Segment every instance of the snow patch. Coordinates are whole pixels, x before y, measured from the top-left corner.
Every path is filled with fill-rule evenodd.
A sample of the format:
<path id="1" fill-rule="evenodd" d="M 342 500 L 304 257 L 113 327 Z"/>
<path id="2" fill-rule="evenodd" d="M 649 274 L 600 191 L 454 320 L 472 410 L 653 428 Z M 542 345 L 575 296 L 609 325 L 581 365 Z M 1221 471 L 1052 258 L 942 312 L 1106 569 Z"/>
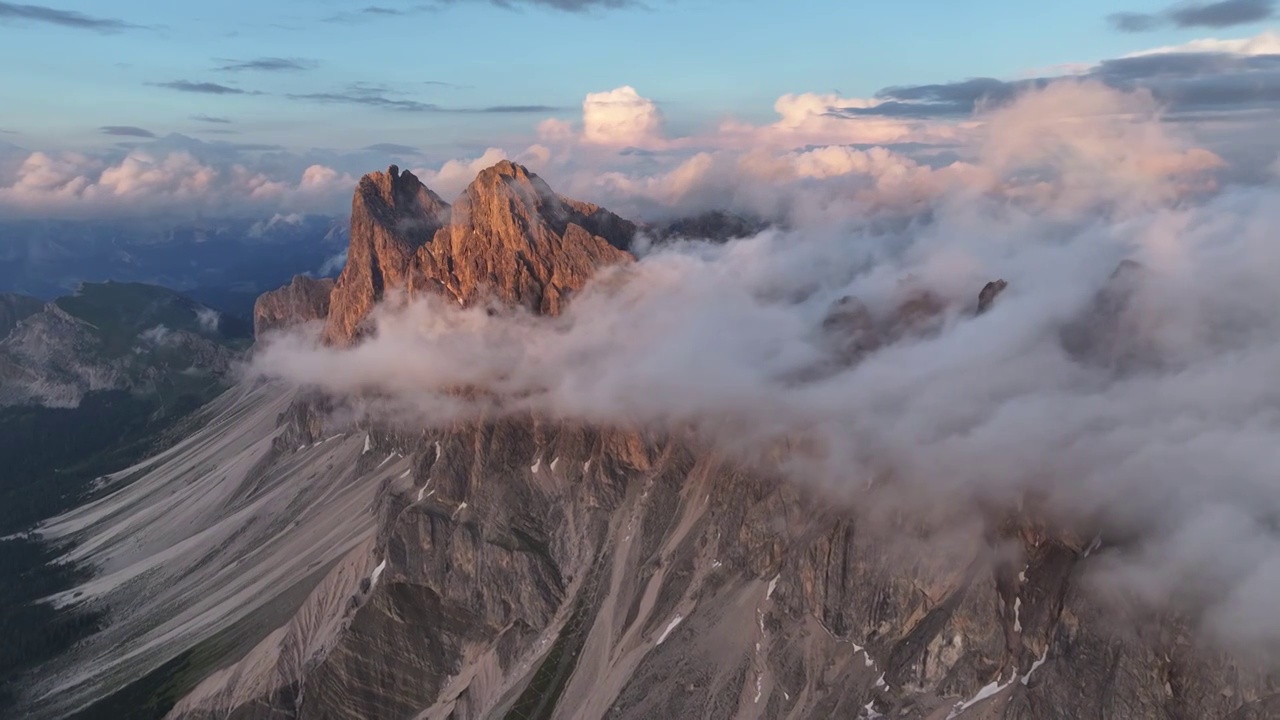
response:
<path id="1" fill-rule="evenodd" d="M 1020 620 L 1020 616 L 1021 600 L 1018 596 L 1015 600 L 1014 610 L 1015 612 L 1015 619 L 1014 628 L 1015 632 L 1022 633 L 1022 626 Z"/>
<path id="2" fill-rule="evenodd" d="M 539 457 L 531 467 L 531 472 L 538 475 L 541 465 L 541 458 Z"/>
<path id="3" fill-rule="evenodd" d="M 380 468 L 388 462 L 395 458 L 396 454 L 392 453 L 385 458 L 377 467 Z"/>
<path id="4" fill-rule="evenodd" d="M 1083 557 L 1089 557 L 1090 554 L 1100 548 L 1102 544 L 1101 534 L 1097 534 L 1090 544 L 1083 552 Z"/>
<path id="5" fill-rule="evenodd" d="M 1013 684 L 1014 680 L 1011 679 L 1008 683 L 1000 684 L 998 680 L 991 683 L 979 690 L 977 694 L 969 700 L 956 704 L 951 712 L 947 717 L 947 720 L 951 720 L 956 717 L 961 713 L 980 702 L 998 694 Z"/>
<path id="6" fill-rule="evenodd" d="M 593 461 L 589 460 L 583 463 L 583 471 L 586 472 L 590 470 L 591 464 L 592 462 Z"/>
<path id="7" fill-rule="evenodd" d="M 386 568 L 387 560 L 384 558 L 374 569 L 370 577 L 370 586 L 376 585 L 376 584 Z"/>
<path id="8" fill-rule="evenodd" d="M 684 618 L 680 615 L 677 615 L 668 625 L 660 635 L 656 642 L 657 645 L 661 645 L 674 629 L 681 623 Z"/>
<path id="9" fill-rule="evenodd" d="M 885 681 L 885 674 L 881 673 L 875 683 L 875 687 L 880 688 L 888 687 Z"/>
<path id="10" fill-rule="evenodd" d="M 456 519 L 459 514 L 468 506 L 467 502 L 463 501 L 455 510 L 451 516 L 451 520 Z"/>
<path id="11" fill-rule="evenodd" d="M 371 437 L 367 433 L 366 436 L 362 452 L 362 454 L 367 454 L 372 450 Z"/>
<path id="12" fill-rule="evenodd" d="M 771 597 L 775 590 L 780 578 L 780 574 L 771 580 L 768 586 L 766 595 L 766 599 L 771 598 Z"/>
<path id="13" fill-rule="evenodd" d="M 549 469 L 553 472 L 557 469 L 560 458 L 556 456 L 549 465 Z"/>
<path id="14" fill-rule="evenodd" d="M 1021 677 L 1021 683 L 1025 686 L 1027 685 L 1030 678 L 1035 671 L 1047 661 L 1048 647 L 1045 651 L 1040 658 L 1033 662 L 1027 673 Z"/>

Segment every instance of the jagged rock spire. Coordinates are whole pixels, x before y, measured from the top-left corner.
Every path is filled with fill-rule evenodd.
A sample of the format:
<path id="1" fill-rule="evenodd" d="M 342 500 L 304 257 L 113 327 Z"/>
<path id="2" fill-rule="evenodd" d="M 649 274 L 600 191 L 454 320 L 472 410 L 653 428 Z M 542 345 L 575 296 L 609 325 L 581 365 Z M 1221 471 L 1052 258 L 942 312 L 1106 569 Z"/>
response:
<path id="1" fill-rule="evenodd" d="M 521 165 L 505 160 L 482 171 L 451 207 L 412 175 L 393 166 L 385 173 L 372 173 L 361 179 L 353 200 L 351 235 L 347 263 L 334 289 L 325 334 L 325 341 L 342 346 L 355 341 L 367 316 L 388 291 L 399 289 L 411 296 L 423 292 L 439 292 L 467 306 L 490 299 L 547 314 L 560 313 L 569 294 L 582 287 L 599 267 L 634 260 L 627 249 L 635 232 L 635 225 L 601 208 L 557 195 L 543 180 Z"/>

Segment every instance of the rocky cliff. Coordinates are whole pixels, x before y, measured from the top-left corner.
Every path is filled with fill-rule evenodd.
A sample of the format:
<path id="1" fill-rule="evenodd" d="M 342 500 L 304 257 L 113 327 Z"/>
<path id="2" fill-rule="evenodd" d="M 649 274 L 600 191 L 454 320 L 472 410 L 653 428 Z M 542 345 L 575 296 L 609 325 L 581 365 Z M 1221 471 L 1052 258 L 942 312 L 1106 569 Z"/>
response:
<path id="1" fill-rule="evenodd" d="M 325 333 L 327 341 L 347 345 L 357 337 L 360 323 L 391 287 L 407 287 L 412 262 L 418 248 L 430 241 L 436 231 L 449 221 L 449 205 L 425 186 L 411 173 L 392 166 L 384 173 L 370 173 L 359 181 L 352 203 L 350 242 L 346 264 L 334 288 Z"/>
<path id="2" fill-rule="evenodd" d="M 295 277 L 289 285 L 263 294 L 255 301 L 253 317 L 255 337 L 260 338 L 268 332 L 308 322 L 326 320 L 329 314 L 330 300 L 336 281 L 326 278 L 318 279 L 300 275 Z"/>
<path id="3" fill-rule="evenodd" d="M 504 161 L 481 172 L 451 207 L 409 173 L 393 166 L 385 173 L 373 173 L 361 179 L 353 201 L 351 235 L 347 264 L 333 291 L 325 338 L 331 344 L 346 345 L 358 339 L 364 319 L 389 291 L 402 291 L 409 296 L 424 292 L 439 293 L 464 305 L 493 301 L 524 306 L 536 312 L 558 314 L 568 293 L 581 286 L 596 268 L 632 259 L 627 250 L 636 226 L 599 207 L 559 196 L 540 178 L 520 165 Z"/>
<path id="4" fill-rule="evenodd" d="M 268 385 L 239 388 L 216 403 L 201 431 L 173 451 L 108 480 L 123 485 L 113 495 L 45 526 L 49 537 L 79 542 L 75 557 L 97 564 L 104 574 L 61 601 L 87 598 L 113 610 L 112 623 L 36 684 L 25 705 L 32 717 L 60 717 L 191 651 L 204 658 L 203 675 L 179 679 L 184 696 L 168 715 L 175 719 L 452 719 L 851 718 L 980 719 L 1262 718 L 1280 713 L 1280 681 L 1267 665 L 1227 656 L 1198 643 L 1188 617 L 1123 612 L 1084 583 L 1088 571 L 1125 542 L 1053 525 L 1030 509 L 963 507 L 944 519 L 880 514 L 790 481 L 770 462 L 746 467 L 685 431 L 663 433 L 539 416 L 480 417 L 432 428 L 352 421 L 316 395 Z M 463 304 L 500 301 L 554 314 L 599 266 L 626 261 L 631 225 L 594 206 L 565 200 L 520 166 L 504 163 L 483 172 L 451 208 L 396 169 L 360 181 L 349 265 L 334 290 L 327 329 L 331 343 L 357 342 L 361 321 L 388 290 L 441 293 Z M 897 337 L 934 332 L 949 308 L 927 291 L 910 291 L 880 317 L 852 297 L 833 305 L 821 329 L 834 363 L 850 364 Z M 1093 319 L 1061 342 L 1087 355 L 1115 338 Z M 956 313 L 972 317 L 1003 301 L 1004 281 L 993 281 Z M 1106 317 L 1125 296 L 1109 286 L 1096 311 Z"/>

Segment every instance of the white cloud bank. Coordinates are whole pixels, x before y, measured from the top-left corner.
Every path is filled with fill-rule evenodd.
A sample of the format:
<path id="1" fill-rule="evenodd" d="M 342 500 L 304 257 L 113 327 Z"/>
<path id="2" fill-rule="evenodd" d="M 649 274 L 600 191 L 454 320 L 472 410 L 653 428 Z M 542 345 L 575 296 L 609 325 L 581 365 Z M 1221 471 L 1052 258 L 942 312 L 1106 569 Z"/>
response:
<path id="1" fill-rule="evenodd" d="M 356 179 L 324 165 L 310 165 L 294 180 L 278 179 L 240 164 L 218 166 L 201 160 L 189 152 L 179 151 L 156 153 L 135 149 L 114 162 L 78 153 L 32 153 L 21 162 L 9 183 L 0 185 L 0 210 L 10 219 L 26 217 L 90 217 L 154 213 L 216 213 L 239 214 L 249 207 L 263 212 L 286 207 L 294 210 L 331 211 L 342 198 L 348 198 Z"/>
<path id="2" fill-rule="evenodd" d="M 378 335 L 352 350 L 321 349 L 305 338 L 287 337 L 262 349 L 254 371 L 341 393 L 379 393 L 388 400 L 380 409 L 422 422 L 444 422 L 476 410 L 442 389 L 478 383 L 505 398 L 498 410 L 545 412 L 586 421 L 629 422 L 671 428 L 692 425 L 749 461 L 784 436 L 810 441 L 792 473 L 862 507 L 904 507 L 938 519 L 972 517 L 976 503 L 1010 508 L 1033 504 L 1051 521 L 1103 531 L 1094 580 L 1156 606 L 1185 609 L 1217 638 L 1253 646 L 1280 643 L 1274 598 L 1280 590 L 1280 479 L 1280 412 L 1280 286 L 1274 229 L 1280 221 L 1280 186 L 1216 189 L 1206 182 L 1221 161 L 1173 136 L 1144 95 L 1127 95 L 1092 84 L 1071 84 L 1034 93 L 986 117 L 975 163 L 934 170 L 882 151 L 818 148 L 764 161 L 753 183 L 776 182 L 793 204 L 791 227 L 723 245 L 693 242 L 656 249 L 581 293 L 564 316 L 552 319 L 464 310 L 426 299 L 381 316 Z M 858 363 L 838 366 L 820 328 L 831 303 L 848 294 L 861 300 L 887 340 Z M 806 182 L 848 176 L 871 178 L 914 197 L 911 214 L 882 214 L 851 193 L 805 195 Z M 943 312 L 916 331 L 893 335 L 904 302 L 929 292 Z M 1095 306 L 1099 291 L 1121 292 L 1111 274 L 1125 258 L 1142 263 L 1111 310 Z M 995 277 L 1011 282 L 991 312 L 974 316 L 978 289 Z M 1098 312 L 1083 339 L 1073 323 Z M 689 163 L 727 162 L 710 154 Z"/>

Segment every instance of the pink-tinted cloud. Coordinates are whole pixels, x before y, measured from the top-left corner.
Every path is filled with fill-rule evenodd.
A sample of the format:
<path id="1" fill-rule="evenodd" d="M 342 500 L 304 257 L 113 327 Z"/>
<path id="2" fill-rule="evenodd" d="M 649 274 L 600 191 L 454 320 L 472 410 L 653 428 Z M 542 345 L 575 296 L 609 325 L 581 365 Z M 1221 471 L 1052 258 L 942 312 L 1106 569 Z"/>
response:
<path id="1" fill-rule="evenodd" d="M 19 165 L 12 179 L 0 180 L 0 207 L 8 218 L 121 216 L 134 214 L 211 212 L 231 214 L 285 210 L 329 212 L 342 206 L 356 179 L 324 165 L 311 165 L 296 178 L 274 178 L 236 163 L 220 166 L 206 162 L 185 151 L 158 153 L 136 150 L 113 162 L 76 153 L 32 153 Z"/>

